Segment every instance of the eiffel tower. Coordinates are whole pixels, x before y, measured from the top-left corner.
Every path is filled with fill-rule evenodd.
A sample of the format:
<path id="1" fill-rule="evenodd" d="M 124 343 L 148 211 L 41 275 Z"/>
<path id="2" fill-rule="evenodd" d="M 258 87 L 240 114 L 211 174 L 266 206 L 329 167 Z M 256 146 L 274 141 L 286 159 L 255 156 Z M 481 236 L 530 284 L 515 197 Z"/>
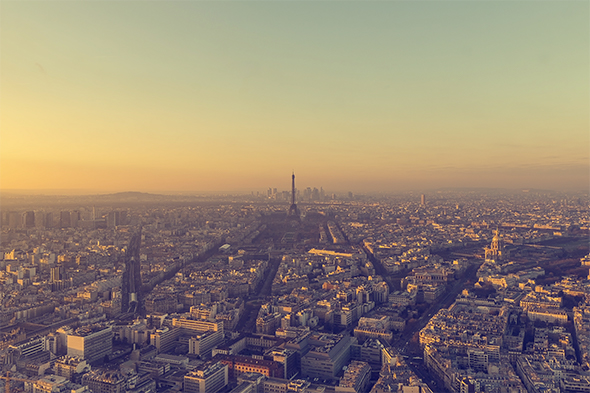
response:
<path id="1" fill-rule="evenodd" d="M 293 217 L 298 219 L 300 217 L 300 213 L 295 202 L 295 176 L 293 172 L 292 175 L 292 193 L 291 202 L 292 202 L 288 212 L 288 217 Z"/>

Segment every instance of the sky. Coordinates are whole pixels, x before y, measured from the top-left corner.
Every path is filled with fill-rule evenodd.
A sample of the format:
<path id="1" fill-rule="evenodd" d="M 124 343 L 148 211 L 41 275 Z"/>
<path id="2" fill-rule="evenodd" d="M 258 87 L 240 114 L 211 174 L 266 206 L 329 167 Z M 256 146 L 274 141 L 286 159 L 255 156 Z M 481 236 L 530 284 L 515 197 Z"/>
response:
<path id="1" fill-rule="evenodd" d="M 328 191 L 383 192 L 444 187 L 485 187 L 589 190 L 590 162 L 590 2 L 584 1 L 33 1 L 0 1 L 0 189 L 5 190 L 74 190 L 98 192 L 138 191 L 167 193 L 265 190 L 268 186 L 288 191 L 293 170 L 299 187 L 322 187 Z"/>

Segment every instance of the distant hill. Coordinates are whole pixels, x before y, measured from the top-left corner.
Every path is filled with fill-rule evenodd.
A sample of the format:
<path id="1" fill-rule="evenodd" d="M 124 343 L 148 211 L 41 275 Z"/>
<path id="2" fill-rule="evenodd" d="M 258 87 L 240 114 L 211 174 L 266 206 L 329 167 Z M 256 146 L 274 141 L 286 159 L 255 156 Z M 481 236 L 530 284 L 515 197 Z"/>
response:
<path id="1" fill-rule="evenodd" d="M 170 202 L 174 203 L 196 201 L 199 197 L 193 196 L 165 195 L 131 191 L 106 194 L 66 195 L 29 195 L 7 194 L 1 195 L 1 198 L 3 207 L 11 206 L 19 206 L 24 207 L 31 206 L 38 208 L 45 206 L 68 205 L 85 205 L 89 206 L 94 205 L 115 205 L 124 206 L 124 205 L 161 203 Z"/>
<path id="2" fill-rule="evenodd" d="M 157 198 L 158 199 L 164 197 L 169 197 L 171 196 L 156 194 L 147 193 L 143 192 L 130 191 L 126 192 L 121 192 L 109 194 L 100 194 L 95 196 L 98 198 L 109 198 L 130 199 L 128 198 L 138 199 L 142 198 L 149 199 Z"/>

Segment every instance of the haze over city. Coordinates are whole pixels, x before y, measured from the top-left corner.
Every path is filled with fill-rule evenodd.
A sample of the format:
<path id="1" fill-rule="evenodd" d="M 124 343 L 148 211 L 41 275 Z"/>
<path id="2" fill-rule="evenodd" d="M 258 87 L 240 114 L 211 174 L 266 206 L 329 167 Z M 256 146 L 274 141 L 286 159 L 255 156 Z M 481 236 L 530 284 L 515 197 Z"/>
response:
<path id="1" fill-rule="evenodd" d="M 265 190 L 268 186 L 288 189 L 290 172 L 295 171 L 301 187 L 314 186 L 336 191 L 381 192 L 442 187 L 490 187 L 588 190 L 589 172 L 589 2 L 59 2 L 1 2 L 1 105 L 0 186 L 3 191 L 73 190 L 79 192 L 105 192 L 134 191 L 167 193 Z"/>
<path id="2" fill-rule="evenodd" d="M 0 1 L 0 393 L 590 393 L 590 2 L 578 1 Z"/>

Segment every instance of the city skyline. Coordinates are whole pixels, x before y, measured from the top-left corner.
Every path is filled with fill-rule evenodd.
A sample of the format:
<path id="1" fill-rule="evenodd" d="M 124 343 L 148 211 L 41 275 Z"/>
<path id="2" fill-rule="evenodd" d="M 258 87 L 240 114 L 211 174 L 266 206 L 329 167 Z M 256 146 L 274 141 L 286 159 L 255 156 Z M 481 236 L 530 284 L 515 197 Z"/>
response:
<path id="1" fill-rule="evenodd" d="M 0 190 L 79 190 L 94 192 L 136 191 L 161 193 L 265 190 L 268 186 L 289 190 L 288 174 L 295 170 L 299 184 L 340 191 L 365 192 L 390 192 L 448 187 L 480 187 L 526 189 L 587 190 L 589 185 L 589 4 L 585 2 L 302 2 L 175 2 L 2 2 L 1 39 L 2 129 L 0 151 Z"/>
<path id="2" fill-rule="evenodd" d="M 558 392 L 584 391 L 590 387 L 590 275 L 588 194 L 536 192 L 411 194 L 395 197 L 358 198 L 355 202 L 301 203 L 297 219 L 289 215 L 289 191 L 283 191 L 283 207 L 264 197 L 199 200 L 168 197 L 140 200 L 95 197 L 103 202 L 95 207 L 91 198 L 13 198 L 20 203 L 2 207 L 0 247 L 0 292 L 3 296 L 0 317 L 0 355 L 5 362 L 0 373 L 0 388 L 11 392 L 29 382 L 38 391 L 114 392 L 256 392 L 255 385 L 244 386 L 244 378 L 259 385 L 261 393 L 288 391 L 294 385 L 300 393 L 318 393 L 345 388 L 352 393 L 379 393 L 417 391 L 429 393 L 474 391 L 470 386 L 486 386 L 476 391 L 523 393 L 559 385 Z"/>

